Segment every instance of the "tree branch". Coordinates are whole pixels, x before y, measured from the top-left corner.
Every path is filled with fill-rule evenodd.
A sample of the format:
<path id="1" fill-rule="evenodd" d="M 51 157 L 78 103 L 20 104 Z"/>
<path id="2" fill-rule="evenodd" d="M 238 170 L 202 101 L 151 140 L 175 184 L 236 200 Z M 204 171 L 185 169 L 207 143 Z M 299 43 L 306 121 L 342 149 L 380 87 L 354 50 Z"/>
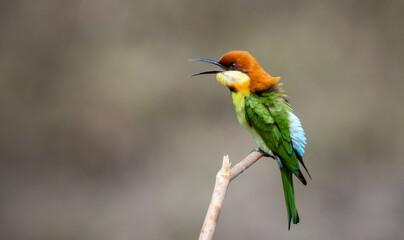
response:
<path id="1" fill-rule="evenodd" d="M 210 204 L 205 218 L 203 226 L 200 233 L 199 240 L 212 240 L 213 236 L 218 219 L 225 195 L 226 191 L 231 180 L 232 180 L 238 176 L 263 156 L 264 155 L 260 152 L 255 151 L 250 153 L 247 157 L 242 160 L 230 169 L 230 164 L 228 155 L 223 157 L 223 162 L 221 170 L 218 173 L 216 177 L 216 181 Z"/>

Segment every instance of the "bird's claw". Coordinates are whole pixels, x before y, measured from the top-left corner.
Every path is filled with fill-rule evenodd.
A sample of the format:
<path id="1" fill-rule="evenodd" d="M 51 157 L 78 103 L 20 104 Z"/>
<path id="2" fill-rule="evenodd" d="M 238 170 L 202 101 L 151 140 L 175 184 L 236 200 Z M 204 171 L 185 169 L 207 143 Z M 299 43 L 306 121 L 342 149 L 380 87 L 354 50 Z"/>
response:
<path id="1" fill-rule="evenodd" d="M 275 159 L 273 155 L 271 154 L 269 154 L 263 151 L 261 148 L 258 147 L 252 150 L 251 151 L 250 153 L 254 152 L 258 152 L 260 153 L 265 157 L 270 157 Z"/>

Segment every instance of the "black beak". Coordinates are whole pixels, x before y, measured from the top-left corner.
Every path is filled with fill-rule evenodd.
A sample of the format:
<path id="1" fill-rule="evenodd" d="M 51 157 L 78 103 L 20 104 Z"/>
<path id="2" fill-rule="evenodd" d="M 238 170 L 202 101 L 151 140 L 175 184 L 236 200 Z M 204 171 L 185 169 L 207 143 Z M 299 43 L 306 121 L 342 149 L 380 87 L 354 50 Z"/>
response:
<path id="1" fill-rule="evenodd" d="M 211 63 L 220 67 L 225 70 L 227 70 L 227 68 L 225 67 L 217 61 L 216 60 L 208 59 L 189 59 L 189 61 L 201 61 Z M 198 75 L 211 74 L 216 74 L 224 71 L 222 70 L 208 70 L 210 71 L 206 71 L 194 74 L 189 77 L 193 77 Z"/>

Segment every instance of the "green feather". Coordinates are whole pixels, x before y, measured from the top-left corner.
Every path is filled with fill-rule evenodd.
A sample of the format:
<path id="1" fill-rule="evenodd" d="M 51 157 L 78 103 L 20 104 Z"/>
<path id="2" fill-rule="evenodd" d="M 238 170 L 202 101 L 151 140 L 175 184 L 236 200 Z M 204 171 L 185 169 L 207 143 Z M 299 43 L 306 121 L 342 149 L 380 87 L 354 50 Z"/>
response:
<path id="1" fill-rule="evenodd" d="M 279 97 L 275 94 L 266 94 L 259 95 L 252 93 L 245 97 L 245 112 L 247 121 L 250 125 L 259 135 L 270 150 L 276 155 L 280 157 L 281 161 L 302 183 L 306 185 L 306 181 L 300 170 L 298 159 L 292 145 L 289 127 L 289 120 L 288 115 L 291 110 L 288 104 L 284 100 L 283 98 Z"/>
<path id="2" fill-rule="evenodd" d="M 299 164 L 299 160 L 293 148 L 290 132 L 289 113 L 292 109 L 286 101 L 283 94 L 270 92 L 259 94 L 251 93 L 244 98 L 245 113 L 246 124 L 248 124 L 247 128 L 253 129 L 261 139 L 256 139 L 258 143 L 263 142 L 265 145 L 277 158 L 281 173 L 288 218 L 289 229 L 291 222 L 295 224 L 299 222 L 299 218 L 295 203 L 293 183 L 293 173 L 304 185 L 308 184 L 300 170 Z M 254 138 L 258 137 L 253 134 Z"/>
<path id="3" fill-rule="evenodd" d="M 296 206 L 295 202 L 294 189 L 293 183 L 292 172 L 290 171 L 286 168 L 282 166 L 280 166 L 282 181 L 284 192 L 288 218 L 288 229 L 290 229 L 290 225 L 292 221 L 294 223 L 292 224 L 297 224 L 299 221 L 299 217 Z"/>

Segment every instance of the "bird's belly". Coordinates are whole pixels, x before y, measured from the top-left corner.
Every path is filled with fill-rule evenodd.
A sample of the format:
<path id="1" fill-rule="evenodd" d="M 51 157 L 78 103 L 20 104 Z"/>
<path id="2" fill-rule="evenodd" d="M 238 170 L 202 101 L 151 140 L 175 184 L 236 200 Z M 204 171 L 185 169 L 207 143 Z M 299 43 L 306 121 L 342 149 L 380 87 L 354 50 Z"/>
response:
<path id="1" fill-rule="evenodd" d="M 249 131 L 254 138 L 259 148 L 265 152 L 266 153 L 272 155 L 272 151 L 267 147 L 265 143 L 261 137 L 254 129 L 249 126 L 245 126 Z"/>

